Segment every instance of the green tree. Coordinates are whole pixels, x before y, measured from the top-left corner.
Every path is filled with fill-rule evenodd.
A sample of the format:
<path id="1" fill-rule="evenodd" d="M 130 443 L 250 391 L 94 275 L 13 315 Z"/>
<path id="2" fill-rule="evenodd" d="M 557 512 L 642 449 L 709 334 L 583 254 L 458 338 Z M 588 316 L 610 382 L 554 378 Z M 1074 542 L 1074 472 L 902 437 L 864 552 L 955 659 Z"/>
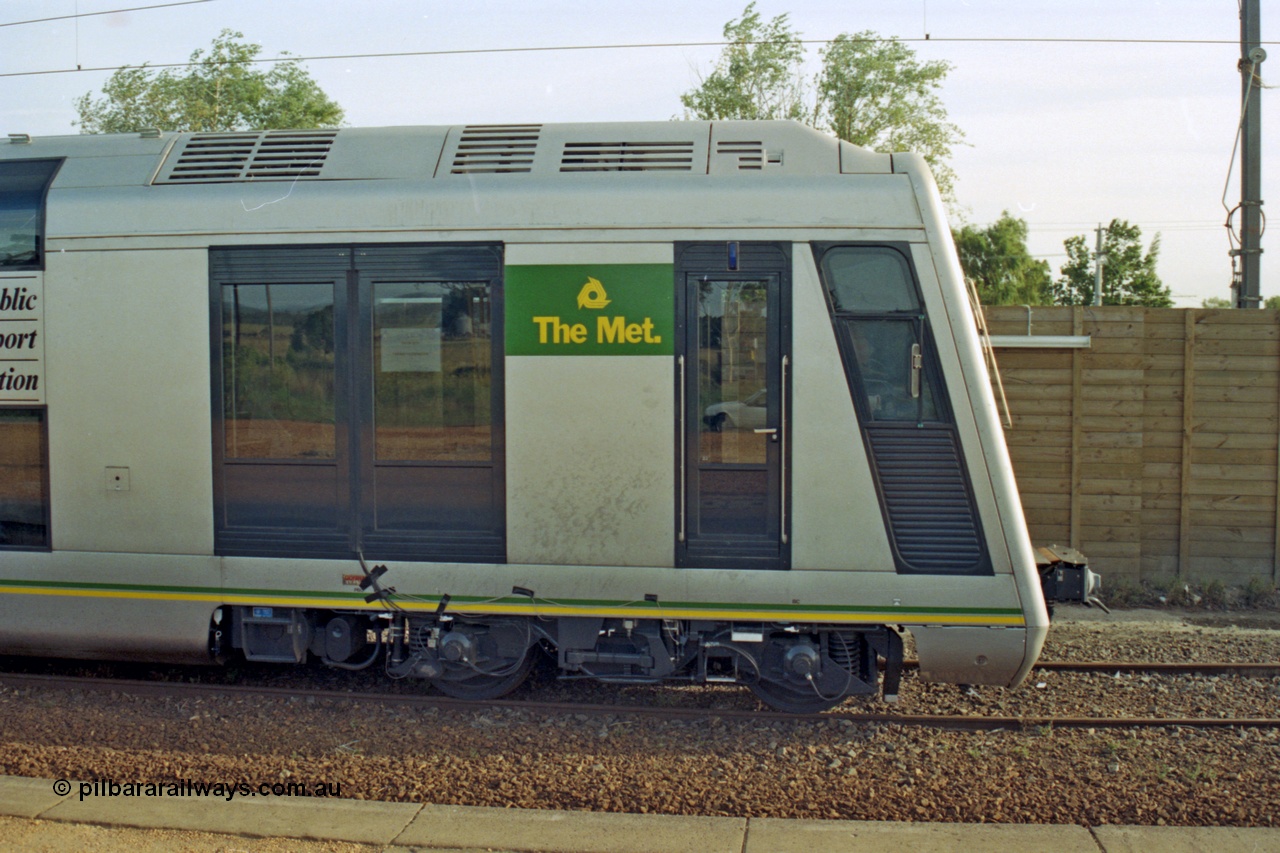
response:
<path id="1" fill-rule="evenodd" d="M 741 18 L 727 23 L 722 32 L 728 44 L 723 50 L 714 70 L 698 87 L 680 96 L 688 118 L 707 120 L 749 120 L 790 119 L 810 123 L 811 117 L 805 106 L 804 81 L 802 70 L 805 48 L 797 33 L 788 25 L 788 17 L 785 13 L 764 24 L 752 1 L 746 8 Z"/>
<path id="2" fill-rule="evenodd" d="M 1232 300 L 1225 297 L 1206 297 L 1202 302 L 1201 307 L 1213 309 L 1229 309 L 1234 308 L 1236 303 Z M 1273 296 L 1266 298 L 1263 307 L 1264 309 L 1275 310 L 1280 309 L 1280 296 Z"/>
<path id="3" fill-rule="evenodd" d="M 707 120 L 744 119 L 795 119 L 855 144 L 883 152 L 910 150 L 922 154 L 931 166 L 944 198 L 953 199 L 955 175 L 946 163 L 953 146 L 962 143 L 964 133 L 947 119 L 938 91 L 951 67 L 946 61 L 918 62 L 914 51 L 896 39 L 885 39 L 871 31 L 840 35 L 820 52 L 821 68 L 809 87 L 803 72 L 804 44 L 784 13 L 765 23 L 751 2 L 741 17 L 726 24 L 723 31 L 727 43 L 712 73 L 680 98 L 687 118 Z"/>
<path id="4" fill-rule="evenodd" d="M 918 62 L 914 51 L 896 39 L 883 39 L 870 30 L 851 35 L 840 34 L 821 52 L 822 68 L 816 79 L 815 126 L 849 142 L 883 152 L 910 151 L 921 154 L 930 165 L 943 197 L 950 199 L 954 194 L 955 174 L 947 164 L 953 146 L 962 142 L 964 134 L 948 117 L 938 92 L 951 67 L 946 61 Z"/>
<path id="5" fill-rule="evenodd" d="M 207 54 L 199 48 L 191 54 L 189 68 L 152 70 L 146 65 L 122 68 L 113 73 L 103 87 L 103 98 L 94 99 L 89 92 L 75 102 L 81 134 L 135 132 L 149 127 L 169 131 L 227 131 L 276 128 L 315 128 L 340 126 L 345 114 L 340 106 L 328 97 L 297 60 L 288 59 L 259 68 L 256 61 L 262 46 L 244 43 L 242 33 L 223 29 Z"/>
<path id="6" fill-rule="evenodd" d="M 1140 227 L 1115 218 L 1103 232 L 1102 303 L 1106 305 L 1139 305 L 1151 307 L 1172 307 L 1172 294 L 1160 279 L 1156 271 L 1160 240 L 1158 233 L 1152 240 L 1149 250 L 1143 252 Z M 1078 234 L 1064 241 L 1069 261 L 1061 268 L 1062 276 L 1054 283 L 1054 302 L 1063 305 L 1091 305 L 1094 299 L 1094 262 L 1096 254 L 1090 247 L 1094 240 Z"/>
<path id="7" fill-rule="evenodd" d="M 975 283 L 982 303 L 990 305 L 1013 304 L 1044 305 L 1053 303 L 1052 281 L 1048 262 L 1031 257 L 1026 245 L 1027 225 L 1024 220 L 1013 217 L 1005 210 L 998 220 L 985 228 L 967 225 L 953 234 L 966 279 Z"/>

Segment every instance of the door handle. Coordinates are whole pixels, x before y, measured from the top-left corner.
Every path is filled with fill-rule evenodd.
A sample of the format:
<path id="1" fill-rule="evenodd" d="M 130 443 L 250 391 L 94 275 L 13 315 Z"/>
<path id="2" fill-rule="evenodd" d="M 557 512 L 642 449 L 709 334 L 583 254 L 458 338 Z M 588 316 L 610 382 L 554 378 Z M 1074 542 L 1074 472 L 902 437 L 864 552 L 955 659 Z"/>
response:
<path id="1" fill-rule="evenodd" d="M 754 434 L 760 434 L 775 435 L 779 432 L 777 428 L 757 428 L 753 430 Z"/>
<path id="2" fill-rule="evenodd" d="M 919 343 L 913 343 L 911 348 L 910 365 L 910 391 L 912 399 L 919 398 L 921 393 L 921 373 L 923 366 L 922 350 Z"/>
<path id="3" fill-rule="evenodd" d="M 780 494 L 780 536 L 782 544 L 788 544 L 787 503 L 788 488 L 787 467 L 787 457 L 788 453 L 786 427 L 787 423 L 788 374 L 789 364 L 789 355 L 784 355 L 781 360 L 780 370 L 781 390 L 780 397 L 781 419 L 781 446 L 779 450 L 781 487 Z"/>
<path id="4" fill-rule="evenodd" d="M 678 388 L 680 433 L 679 438 L 679 482 L 678 486 L 680 503 L 679 516 L 679 527 L 677 533 L 678 542 L 684 542 L 686 538 L 686 522 L 687 512 L 686 508 L 687 492 L 687 438 L 685 434 L 686 427 L 686 372 L 684 355 L 679 355 L 678 360 L 678 369 L 679 375 Z"/>

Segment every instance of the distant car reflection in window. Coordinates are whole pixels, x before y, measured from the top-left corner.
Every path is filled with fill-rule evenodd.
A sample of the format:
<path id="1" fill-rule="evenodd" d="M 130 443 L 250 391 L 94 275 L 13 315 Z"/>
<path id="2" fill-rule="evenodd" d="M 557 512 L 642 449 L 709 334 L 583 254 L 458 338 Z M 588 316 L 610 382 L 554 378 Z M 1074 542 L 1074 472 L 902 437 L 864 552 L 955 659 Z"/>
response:
<path id="1" fill-rule="evenodd" d="M 707 407 L 703 419 L 705 425 L 711 432 L 721 432 L 727 430 L 741 430 L 765 428 L 767 419 L 767 389 L 762 388 L 744 399 L 721 402 Z"/>

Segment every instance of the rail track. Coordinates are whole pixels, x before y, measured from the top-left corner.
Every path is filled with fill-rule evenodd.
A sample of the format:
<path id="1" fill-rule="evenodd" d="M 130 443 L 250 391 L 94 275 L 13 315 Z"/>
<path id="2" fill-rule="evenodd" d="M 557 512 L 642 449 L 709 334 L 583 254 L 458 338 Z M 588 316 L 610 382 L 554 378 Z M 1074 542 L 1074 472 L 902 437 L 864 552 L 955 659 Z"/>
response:
<path id="1" fill-rule="evenodd" d="M 1140 662 L 1092 661 L 1086 662 L 1064 661 L 1039 661 L 1033 671 L 1105 674 L 1123 673 L 1131 674 L 1184 675 L 1209 675 L 1265 678 L 1280 677 L 1280 662 L 1263 663 L 1209 662 Z M 918 661 L 905 661 L 904 670 L 918 670 Z"/>
<path id="2" fill-rule="evenodd" d="M 490 708 L 516 709 L 537 714 L 627 714 L 654 718 L 849 722 L 855 724 L 883 724 L 969 731 L 1021 730 L 1043 728 L 1279 728 L 1279 717 L 1077 716 L 958 714 L 919 714 L 836 709 L 818 714 L 793 714 L 762 710 L 680 707 L 506 699 L 479 702 L 426 694 L 263 686 L 0 672 L 0 686 L 12 689 L 63 689 L 175 698 L 217 696 L 318 700 L 401 705 L 463 711 Z M 1036 670 L 1094 674 L 1143 673 L 1166 675 L 1208 675 L 1265 678 L 1280 677 L 1280 663 L 1226 663 L 1044 662 Z"/>

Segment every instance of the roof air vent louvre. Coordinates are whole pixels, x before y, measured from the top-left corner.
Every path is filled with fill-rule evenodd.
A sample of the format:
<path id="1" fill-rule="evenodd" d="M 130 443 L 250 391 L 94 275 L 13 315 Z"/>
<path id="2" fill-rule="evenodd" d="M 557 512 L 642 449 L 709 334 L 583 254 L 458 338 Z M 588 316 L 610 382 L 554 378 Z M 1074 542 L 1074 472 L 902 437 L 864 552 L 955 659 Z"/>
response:
<path id="1" fill-rule="evenodd" d="M 318 178 L 338 131 L 270 131 L 235 133 L 202 133 L 191 136 L 172 161 L 172 167 L 162 171 L 156 183 L 202 183 L 283 180 Z"/>
<path id="2" fill-rule="evenodd" d="M 255 133 L 238 133 L 234 134 L 198 134 L 191 137 L 177 156 L 177 161 L 164 182 L 200 182 L 231 181 L 239 179 L 246 164 L 251 156 L 259 135 Z"/>
<path id="3" fill-rule="evenodd" d="M 318 177 L 336 136 L 336 132 L 273 131 L 266 134 L 261 140 L 246 173 L 246 178 L 254 180 Z"/>
<path id="4" fill-rule="evenodd" d="M 655 142 L 569 142 L 564 145 L 560 167 L 560 172 L 668 171 L 692 172 L 693 168 L 694 143 L 690 141 L 659 141 Z"/>
<path id="5" fill-rule="evenodd" d="M 766 163 L 764 145 L 759 141 L 719 141 L 716 150 L 717 155 L 736 156 L 739 171 L 756 171 L 763 170 Z"/>
<path id="6" fill-rule="evenodd" d="M 541 125 L 497 125 L 493 126 L 465 126 L 455 151 L 450 174 L 501 173 L 527 173 L 531 171 L 540 131 Z"/>

